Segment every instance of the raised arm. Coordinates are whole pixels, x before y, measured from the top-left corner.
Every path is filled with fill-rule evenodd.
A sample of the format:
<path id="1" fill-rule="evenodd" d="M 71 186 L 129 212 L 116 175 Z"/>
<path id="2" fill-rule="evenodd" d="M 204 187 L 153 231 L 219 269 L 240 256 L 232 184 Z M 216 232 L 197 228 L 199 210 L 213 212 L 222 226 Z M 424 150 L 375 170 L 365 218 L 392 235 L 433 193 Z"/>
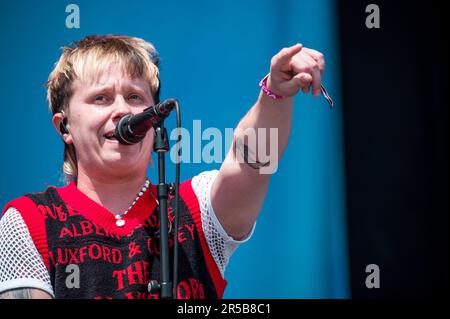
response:
<path id="1" fill-rule="evenodd" d="M 268 187 L 271 174 L 276 172 L 279 161 L 288 143 L 292 122 L 293 98 L 300 89 L 307 94 L 311 88 L 313 96 L 320 96 L 321 77 L 325 67 L 324 57 L 320 52 L 297 45 L 283 49 L 272 58 L 269 75 L 266 81 L 266 86 L 273 94 L 284 97 L 280 99 L 275 99 L 261 92 L 256 102 L 238 124 L 233 137 L 233 145 L 228 153 L 211 190 L 211 202 L 216 215 L 227 233 L 235 239 L 241 239 L 248 234 L 255 222 L 261 209 Z"/>

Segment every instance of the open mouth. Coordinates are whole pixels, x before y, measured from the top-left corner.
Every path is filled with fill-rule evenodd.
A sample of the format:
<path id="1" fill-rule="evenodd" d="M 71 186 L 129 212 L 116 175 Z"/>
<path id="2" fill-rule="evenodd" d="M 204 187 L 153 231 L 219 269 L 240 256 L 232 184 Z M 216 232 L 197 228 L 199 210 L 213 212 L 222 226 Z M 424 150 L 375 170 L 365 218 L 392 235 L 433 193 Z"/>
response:
<path id="1" fill-rule="evenodd" d="M 104 137 L 109 140 L 117 140 L 115 136 L 114 137 L 114 133 L 107 133 L 109 134 L 105 134 Z"/>

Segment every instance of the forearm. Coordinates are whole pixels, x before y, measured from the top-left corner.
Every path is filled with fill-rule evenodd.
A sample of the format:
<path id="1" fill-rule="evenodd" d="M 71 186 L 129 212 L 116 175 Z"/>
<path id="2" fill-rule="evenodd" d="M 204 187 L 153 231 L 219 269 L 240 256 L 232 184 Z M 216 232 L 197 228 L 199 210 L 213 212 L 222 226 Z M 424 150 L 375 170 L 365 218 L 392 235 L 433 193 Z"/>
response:
<path id="1" fill-rule="evenodd" d="M 235 131 L 234 144 L 227 157 L 228 162 L 223 164 L 212 190 L 212 203 L 216 213 L 222 225 L 229 235 L 236 239 L 240 239 L 250 231 L 261 209 L 268 187 L 271 174 L 277 170 L 279 160 L 287 145 L 291 128 L 293 105 L 293 98 L 287 98 L 280 100 L 274 100 L 261 93 L 257 101 L 245 116 L 240 121 Z M 263 162 L 270 161 L 270 165 L 255 170 L 252 163 L 244 162 L 241 155 L 243 147 L 247 147 L 252 154 L 249 160 Z M 247 138 L 252 132 L 256 132 L 256 143 Z M 270 135 L 270 130 L 276 133 Z M 263 145 L 258 146 L 262 141 Z"/>
<path id="2" fill-rule="evenodd" d="M 282 49 L 279 53 L 272 58 L 269 75 L 261 81 L 262 90 L 256 103 L 238 125 L 235 137 L 236 152 L 243 148 L 253 153 L 254 159 L 261 163 L 268 163 L 263 157 L 270 153 L 271 169 L 264 171 L 260 169 L 259 173 L 266 174 L 273 174 L 277 169 L 278 163 L 287 145 L 292 124 L 293 98 L 300 89 L 306 94 L 311 89 L 314 96 L 320 96 L 321 78 L 325 65 L 323 54 L 312 49 L 304 48 L 299 43 L 291 47 Z M 246 130 L 255 131 L 261 129 L 266 134 L 256 134 L 257 143 L 246 143 Z M 244 160 L 249 157 L 244 152 Z M 274 135 L 271 130 L 275 130 Z M 279 99 L 280 96 L 285 98 Z"/>
<path id="3" fill-rule="evenodd" d="M 289 97 L 279 100 L 275 100 L 261 93 L 260 94 L 256 103 L 242 119 L 237 126 L 236 133 L 234 137 L 235 143 L 238 147 L 244 143 L 248 147 L 251 154 L 250 159 L 261 162 L 265 162 L 270 161 L 270 169 L 259 175 L 269 175 L 277 170 L 278 163 L 287 146 L 292 125 L 293 102 L 293 98 Z M 256 140 L 248 139 L 249 132 L 254 132 Z M 235 148 L 234 152 L 241 152 L 243 151 Z M 235 142 L 240 139 L 242 143 Z"/>

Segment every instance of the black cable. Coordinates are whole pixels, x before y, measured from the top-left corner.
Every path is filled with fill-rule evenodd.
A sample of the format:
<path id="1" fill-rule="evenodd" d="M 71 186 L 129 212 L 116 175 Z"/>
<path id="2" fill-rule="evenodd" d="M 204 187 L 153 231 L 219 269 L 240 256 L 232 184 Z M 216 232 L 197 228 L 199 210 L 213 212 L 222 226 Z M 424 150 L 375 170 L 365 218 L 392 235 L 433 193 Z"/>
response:
<path id="1" fill-rule="evenodd" d="M 177 101 L 175 102 L 176 116 L 177 135 L 176 150 L 176 171 L 174 188 L 175 190 L 175 206 L 174 229 L 174 258 L 173 281 L 173 288 L 174 290 L 173 295 L 173 299 L 177 299 L 178 270 L 178 228 L 179 206 L 179 194 L 180 172 L 180 152 L 181 130 L 181 114 L 179 106 Z"/>

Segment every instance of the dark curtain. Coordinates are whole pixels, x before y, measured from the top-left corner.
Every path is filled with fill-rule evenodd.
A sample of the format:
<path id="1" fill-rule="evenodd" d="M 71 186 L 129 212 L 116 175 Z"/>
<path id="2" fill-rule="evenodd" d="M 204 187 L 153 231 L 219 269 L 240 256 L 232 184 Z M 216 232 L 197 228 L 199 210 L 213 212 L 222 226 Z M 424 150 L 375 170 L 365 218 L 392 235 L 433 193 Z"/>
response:
<path id="1" fill-rule="evenodd" d="M 429 297 L 440 296 L 448 290 L 449 248 L 448 224 L 448 50 L 447 46 L 448 38 L 444 33 L 445 11 L 442 6 L 429 1 L 418 3 L 411 1 L 339 1 L 339 9 L 345 139 L 348 229 L 351 283 L 351 290 L 353 298 Z M 365 7 L 371 3 L 378 4 L 380 11 L 380 29 L 368 29 L 365 24 L 366 16 Z M 368 264 L 378 264 L 380 271 L 380 289 L 368 289 L 365 284 L 366 275 L 365 269 Z"/>

